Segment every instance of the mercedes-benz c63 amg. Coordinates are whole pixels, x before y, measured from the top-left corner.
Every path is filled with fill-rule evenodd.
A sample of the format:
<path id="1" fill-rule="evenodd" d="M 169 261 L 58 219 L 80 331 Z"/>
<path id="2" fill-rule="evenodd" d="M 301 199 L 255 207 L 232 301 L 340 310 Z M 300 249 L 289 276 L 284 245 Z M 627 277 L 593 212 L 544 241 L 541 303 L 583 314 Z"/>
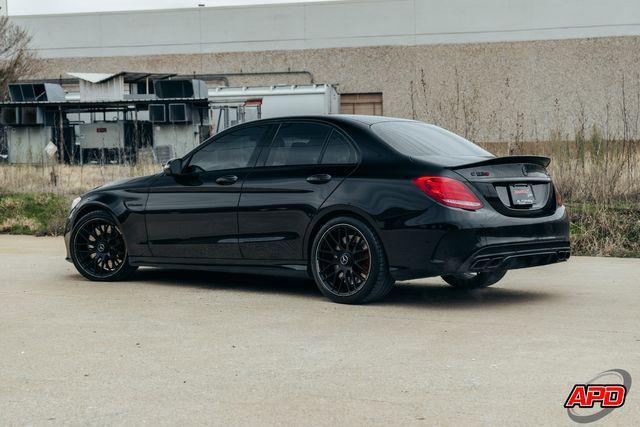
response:
<path id="1" fill-rule="evenodd" d="M 549 158 L 533 156 L 497 157 L 465 139 L 439 127 L 416 121 L 382 117 L 334 115 L 267 119 L 238 125 L 214 136 L 183 157 L 169 161 L 161 174 L 116 182 L 99 187 L 74 200 L 66 230 L 67 257 L 85 278 L 98 281 L 122 280 L 140 266 L 312 276 L 323 295 L 340 303 L 362 303 L 384 298 L 396 280 L 440 276 L 452 286 L 465 289 L 486 287 L 499 281 L 509 269 L 532 267 L 568 260 L 570 253 L 567 213 L 547 171 Z"/>

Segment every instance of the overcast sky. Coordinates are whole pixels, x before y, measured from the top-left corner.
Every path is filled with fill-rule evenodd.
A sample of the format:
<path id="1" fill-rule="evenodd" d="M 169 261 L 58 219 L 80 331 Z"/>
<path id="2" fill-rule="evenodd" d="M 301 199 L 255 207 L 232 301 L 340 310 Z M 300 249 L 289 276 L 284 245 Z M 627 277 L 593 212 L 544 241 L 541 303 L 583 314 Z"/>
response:
<path id="1" fill-rule="evenodd" d="M 10 15 L 39 14 L 84 12 L 129 10 L 195 7 L 199 4 L 204 4 L 207 6 L 222 6 L 252 4 L 283 3 L 288 3 L 301 2 L 310 0 L 8 0 L 8 10 Z M 316 1 L 329 1 L 327 0 L 313 0 Z"/>

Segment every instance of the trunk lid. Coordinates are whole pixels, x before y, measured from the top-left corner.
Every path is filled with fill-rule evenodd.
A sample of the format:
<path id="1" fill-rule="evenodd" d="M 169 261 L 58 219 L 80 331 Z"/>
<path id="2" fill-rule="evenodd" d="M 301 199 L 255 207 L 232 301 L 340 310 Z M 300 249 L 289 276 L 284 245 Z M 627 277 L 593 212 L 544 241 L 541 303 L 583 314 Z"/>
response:
<path id="1" fill-rule="evenodd" d="M 518 217 L 529 216 L 543 216 L 555 212 L 556 207 L 555 190 L 546 168 L 550 162 L 550 158 L 535 156 L 511 156 L 507 157 L 499 157 L 448 167 L 453 171 L 467 180 L 486 200 L 495 210 L 505 215 Z"/>

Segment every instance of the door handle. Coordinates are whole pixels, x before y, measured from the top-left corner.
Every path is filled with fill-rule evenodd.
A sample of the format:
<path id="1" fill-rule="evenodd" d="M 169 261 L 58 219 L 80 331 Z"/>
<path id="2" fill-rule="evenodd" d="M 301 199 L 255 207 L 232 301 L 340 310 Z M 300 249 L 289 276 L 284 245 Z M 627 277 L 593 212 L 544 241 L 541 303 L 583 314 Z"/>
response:
<path id="1" fill-rule="evenodd" d="M 215 182 L 220 185 L 230 185 L 235 183 L 238 179 L 238 177 L 234 175 L 226 175 L 224 176 L 218 177 Z"/>
<path id="2" fill-rule="evenodd" d="M 312 184 L 321 184 L 326 183 L 330 181 L 332 177 L 328 174 L 315 174 L 306 178 L 306 181 Z"/>

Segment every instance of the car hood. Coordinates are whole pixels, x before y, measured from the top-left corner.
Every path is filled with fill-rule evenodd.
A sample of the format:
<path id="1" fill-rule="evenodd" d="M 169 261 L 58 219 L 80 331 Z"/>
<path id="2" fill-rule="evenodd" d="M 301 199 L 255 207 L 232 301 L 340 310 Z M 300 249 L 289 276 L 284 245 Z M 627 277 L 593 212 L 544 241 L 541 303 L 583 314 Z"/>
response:
<path id="1" fill-rule="evenodd" d="M 122 189 L 130 189 L 145 188 L 149 186 L 151 182 L 157 175 L 151 175 L 149 176 L 138 177 L 132 178 L 126 178 L 107 183 L 101 186 L 97 187 L 90 191 L 90 193 L 100 191 Z"/>

